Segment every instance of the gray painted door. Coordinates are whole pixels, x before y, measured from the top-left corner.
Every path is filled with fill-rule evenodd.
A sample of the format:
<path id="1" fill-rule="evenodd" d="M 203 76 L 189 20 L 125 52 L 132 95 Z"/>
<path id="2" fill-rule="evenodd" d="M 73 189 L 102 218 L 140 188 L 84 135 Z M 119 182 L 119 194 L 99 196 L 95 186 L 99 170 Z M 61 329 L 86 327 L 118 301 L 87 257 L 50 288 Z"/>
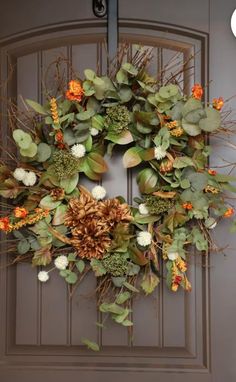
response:
<path id="1" fill-rule="evenodd" d="M 192 262 L 190 272 L 193 290 L 190 294 L 171 294 L 163 283 L 154 297 L 146 298 L 139 297 L 133 304 L 134 327 L 131 333 L 110 323 L 104 332 L 93 323 L 102 318 L 97 314 L 95 298 L 88 298 L 94 288 L 96 282 L 91 276 L 76 291 L 73 298 L 69 300 L 65 284 L 56 276 L 47 284 L 42 286 L 37 283 L 36 272 L 27 263 L 8 268 L 6 256 L 1 258 L 0 279 L 0 382 L 31 381 L 60 382 L 71 379 L 82 381 L 134 381 L 191 382 L 234 382 L 236 378 L 236 337 L 234 327 L 236 308 L 234 293 L 236 282 L 235 274 L 236 258 L 232 250 L 225 256 L 212 254 L 203 261 L 196 256 Z M 227 98 L 235 93 L 234 64 L 236 57 L 236 41 L 230 31 L 230 17 L 234 7 L 234 0 L 229 0 L 223 5 L 221 1 L 167 0 L 129 1 L 119 0 L 120 28 L 120 39 L 129 43 L 129 55 L 133 54 L 138 43 L 153 48 L 153 59 L 149 70 L 155 75 L 169 62 L 178 62 L 180 66 L 193 54 L 198 52 L 193 61 L 194 65 L 180 79 L 187 91 L 193 81 L 201 81 L 206 84 L 211 80 L 210 97 L 221 95 Z M 9 0 L 4 5 L 0 16 L 1 70 L 1 82 L 9 78 L 7 89 L 8 95 L 17 99 L 20 106 L 21 96 L 42 101 L 42 81 L 47 66 L 60 55 L 71 61 L 75 70 L 82 74 L 85 67 L 96 68 L 98 62 L 100 71 L 106 71 L 106 55 L 103 45 L 106 34 L 105 19 L 97 20 L 92 13 L 92 1 L 72 0 L 66 3 L 60 1 L 23 1 Z M 134 174 L 126 173 L 121 164 L 121 152 L 109 161 L 110 173 L 102 180 L 110 195 L 122 194 L 130 199 L 138 193 Z M 102 350 L 98 355 L 87 351 L 81 344 L 81 337 L 88 337 L 100 342 Z M 232 249 L 235 245 L 233 236 L 228 236 L 227 226 L 222 226 L 217 232 L 218 242 L 228 243 Z M 2 107 L 2 140 L 6 145 L 4 131 L 6 127 L 4 101 Z M 53 87 L 53 70 L 49 70 L 47 77 L 48 86 Z M 212 160 L 219 162 L 219 157 L 226 154 L 218 149 Z M 63 70 L 70 77 L 70 69 L 65 61 Z M 232 160 L 233 152 L 227 152 L 227 159 Z M 10 67 L 14 67 L 14 74 L 10 75 Z M 166 76 L 173 75 L 171 68 Z"/>

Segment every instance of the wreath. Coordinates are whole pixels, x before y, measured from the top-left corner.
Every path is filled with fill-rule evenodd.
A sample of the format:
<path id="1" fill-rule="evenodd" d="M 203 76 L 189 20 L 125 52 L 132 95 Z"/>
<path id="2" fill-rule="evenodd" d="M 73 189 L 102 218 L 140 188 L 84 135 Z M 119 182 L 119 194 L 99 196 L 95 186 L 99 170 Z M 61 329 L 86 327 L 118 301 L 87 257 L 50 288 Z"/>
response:
<path id="1" fill-rule="evenodd" d="M 234 210 L 227 200 L 225 191 L 236 191 L 230 182 L 236 179 L 208 167 L 208 158 L 212 148 L 208 138 L 209 134 L 222 134 L 221 110 L 224 104 L 222 97 L 214 99 L 210 104 L 201 102 L 204 90 L 200 84 L 195 84 L 189 96 L 183 95 L 179 83 L 162 84 L 147 74 L 147 59 L 137 59 L 118 65 L 116 72 L 110 76 L 99 76 L 91 69 L 84 70 L 85 80 L 73 79 L 69 82 L 67 89 L 57 96 L 48 93 L 46 105 L 41 105 L 33 100 L 26 100 L 27 107 L 26 118 L 20 118 L 14 108 L 10 108 L 11 139 L 18 149 L 18 157 L 4 149 L 9 159 L 2 160 L 0 170 L 0 195 L 10 202 L 1 202 L 4 216 L 0 217 L 0 229 L 7 234 L 12 234 L 10 251 L 18 253 L 14 261 L 23 261 L 30 258 L 34 266 L 42 267 L 38 274 L 39 282 L 47 282 L 53 269 L 75 289 L 88 272 L 93 272 L 98 281 L 96 290 L 100 311 L 109 315 L 115 322 L 124 326 L 132 326 L 130 302 L 133 296 L 141 291 L 148 295 L 154 292 L 160 280 L 160 263 L 164 262 L 166 269 L 165 279 L 170 290 L 176 292 L 180 287 L 190 292 L 191 284 L 187 277 L 188 259 L 191 254 L 205 254 L 213 245 L 209 230 L 215 227 L 222 218 L 229 218 L 234 214 Z M 118 145 L 127 148 L 123 156 L 124 168 L 138 168 L 137 182 L 140 192 L 131 206 L 120 196 L 108 196 L 102 184 L 103 174 L 109 170 L 104 155 L 113 155 Z M 82 185 L 84 175 L 96 183 L 90 191 Z M 98 350 L 98 344 L 84 338 L 84 343 L 94 350 Z"/>

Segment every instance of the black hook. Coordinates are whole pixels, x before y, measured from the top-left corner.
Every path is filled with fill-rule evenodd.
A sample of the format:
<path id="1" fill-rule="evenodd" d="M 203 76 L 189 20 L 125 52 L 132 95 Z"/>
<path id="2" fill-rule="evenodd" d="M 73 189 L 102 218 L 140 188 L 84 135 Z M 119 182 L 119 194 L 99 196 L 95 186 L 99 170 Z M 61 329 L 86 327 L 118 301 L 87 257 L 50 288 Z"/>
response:
<path id="1" fill-rule="evenodd" d="M 105 17 L 103 16 L 107 15 L 107 0 L 93 0 L 93 12 L 96 17 Z"/>

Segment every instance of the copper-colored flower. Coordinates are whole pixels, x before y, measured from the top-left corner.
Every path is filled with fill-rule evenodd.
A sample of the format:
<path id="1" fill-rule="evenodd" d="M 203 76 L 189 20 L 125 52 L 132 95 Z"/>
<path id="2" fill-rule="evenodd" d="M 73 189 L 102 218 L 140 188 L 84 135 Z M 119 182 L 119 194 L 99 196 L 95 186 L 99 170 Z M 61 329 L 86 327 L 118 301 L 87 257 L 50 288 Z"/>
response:
<path id="1" fill-rule="evenodd" d="M 98 216 L 102 218 L 112 226 L 122 221 L 124 222 L 128 222 L 132 220 L 133 219 L 130 212 L 129 206 L 125 203 L 122 204 L 118 199 L 114 198 L 115 199 L 109 199 L 99 203 L 100 204 L 98 212 Z"/>
<path id="2" fill-rule="evenodd" d="M 69 203 L 69 207 L 65 218 L 65 225 L 72 228 L 76 227 L 81 224 L 82 224 L 84 218 L 89 217 L 94 217 L 94 216 L 97 212 L 97 204 L 95 200 L 90 196 L 89 195 L 82 192 L 79 198 L 72 198 Z"/>
<path id="3" fill-rule="evenodd" d="M 82 87 L 80 82 L 76 80 L 71 80 L 69 83 L 69 88 L 66 92 L 66 98 L 71 101 L 75 101 L 79 102 L 82 100 L 84 93 L 84 91 Z"/>
<path id="4" fill-rule="evenodd" d="M 220 98 L 214 98 L 212 102 L 213 108 L 214 108 L 219 111 L 221 110 L 224 105 L 224 101 L 222 97 L 218 97 Z"/>
<path id="5" fill-rule="evenodd" d="M 76 227 L 72 229 L 72 233 L 73 237 L 72 236 L 71 242 L 72 246 L 77 250 L 77 254 L 82 258 L 86 258 L 88 259 L 95 258 L 99 259 L 103 257 L 105 253 L 111 245 L 111 239 L 109 235 L 109 231 L 107 230 L 107 226 L 103 222 L 93 218 L 94 219 L 86 219 L 83 223 Z"/>
<path id="6" fill-rule="evenodd" d="M 132 219 L 128 205 L 120 203 L 119 199 L 112 199 L 104 201 L 95 200 L 90 193 L 80 188 L 81 193 L 79 198 L 72 198 L 69 203 L 69 207 L 65 217 L 65 225 L 70 228 L 71 236 L 72 234 L 71 243 L 76 250 L 79 257 L 86 258 L 102 258 L 106 253 L 111 244 L 112 233 L 120 222 L 128 222 Z"/>
<path id="7" fill-rule="evenodd" d="M 25 218 L 28 214 L 29 213 L 28 210 L 22 207 L 16 207 L 13 212 L 14 212 L 14 216 L 18 218 Z"/>
<path id="8" fill-rule="evenodd" d="M 201 100 L 201 99 L 203 95 L 203 89 L 201 85 L 199 84 L 194 84 L 194 85 L 191 90 L 192 90 L 192 94 L 195 99 Z"/>

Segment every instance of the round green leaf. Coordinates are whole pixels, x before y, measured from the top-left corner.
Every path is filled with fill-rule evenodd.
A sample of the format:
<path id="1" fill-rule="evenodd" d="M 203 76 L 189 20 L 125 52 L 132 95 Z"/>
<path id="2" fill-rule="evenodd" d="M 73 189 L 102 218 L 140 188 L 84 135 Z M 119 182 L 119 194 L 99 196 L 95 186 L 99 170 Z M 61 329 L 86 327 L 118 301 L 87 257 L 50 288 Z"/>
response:
<path id="1" fill-rule="evenodd" d="M 217 130 L 221 125 L 221 119 L 219 111 L 215 109 L 211 108 L 207 107 L 209 108 L 206 108 L 206 118 L 201 119 L 199 123 L 200 128 L 205 131 L 207 132 L 211 132 Z"/>
<path id="2" fill-rule="evenodd" d="M 32 142 L 32 140 L 31 136 L 27 133 L 20 129 L 15 129 L 13 132 L 13 137 L 15 141 L 21 149 L 28 149 Z"/>
<path id="3" fill-rule="evenodd" d="M 37 153 L 37 146 L 36 144 L 32 142 L 28 148 L 26 149 L 20 149 L 20 154 L 25 157 L 28 157 L 33 158 Z"/>
<path id="4" fill-rule="evenodd" d="M 49 159 L 51 155 L 51 148 L 48 144 L 41 142 L 37 147 L 37 161 L 40 162 L 44 162 L 48 160 L 46 159 Z"/>

